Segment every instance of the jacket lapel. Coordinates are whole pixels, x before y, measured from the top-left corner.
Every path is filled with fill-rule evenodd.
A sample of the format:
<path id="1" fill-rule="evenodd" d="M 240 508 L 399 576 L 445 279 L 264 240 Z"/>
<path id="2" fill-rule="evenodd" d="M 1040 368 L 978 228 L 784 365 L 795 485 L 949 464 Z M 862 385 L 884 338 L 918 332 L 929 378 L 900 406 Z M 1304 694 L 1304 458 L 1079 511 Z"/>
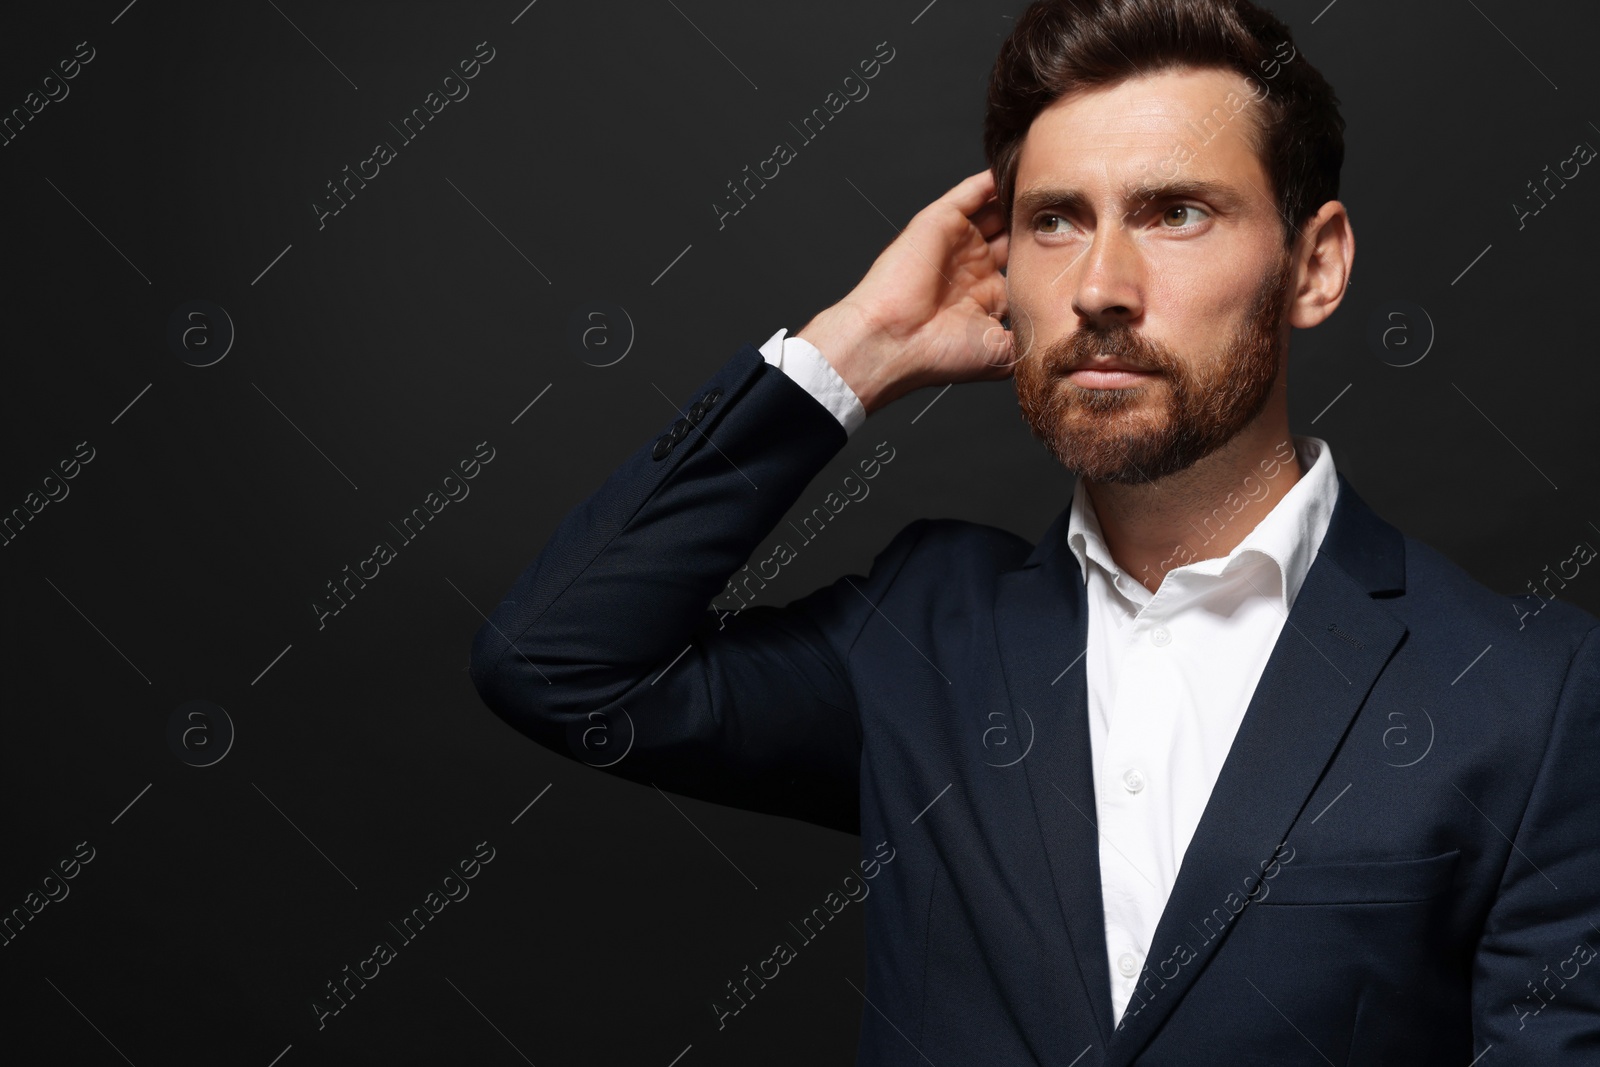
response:
<path id="1" fill-rule="evenodd" d="M 1087 603 L 1082 575 L 1066 542 L 1069 508 L 1062 512 L 1021 569 L 1001 575 L 996 603 L 996 623 L 1009 697 L 1036 720 L 1035 750 L 1024 763 L 1067 934 L 1108 1067 L 1125 1067 L 1147 1045 L 1225 941 L 1233 922 L 1216 932 L 1202 923 L 1217 908 L 1229 915 L 1289 833 L 1373 684 L 1406 632 L 1405 625 L 1372 598 L 1404 589 L 1404 548 L 1402 534 L 1371 511 L 1341 475 L 1329 528 L 1266 665 L 1187 851 L 1153 939 L 1136 995 L 1118 1027 L 1112 1029 L 1084 668 L 1087 627 Z"/>
<path id="2" fill-rule="evenodd" d="M 1025 710 L 1034 725 L 1033 746 L 1023 764 L 1054 889 L 1084 995 L 1076 1012 L 1066 1012 L 1065 1026 L 1093 1019 L 1093 1031 L 1063 1034 L 1070 1043 L 1091 1040 L 1103 1051 L 1113 1031 L 1100 876 L 1083 654 L 1087 632 L 1087 604 L 1082 576 L 1066 542 L 1070 506 L 1059 515 L 1021 569 L 1000 575 L 994 616 L 1011 707 Z"/>

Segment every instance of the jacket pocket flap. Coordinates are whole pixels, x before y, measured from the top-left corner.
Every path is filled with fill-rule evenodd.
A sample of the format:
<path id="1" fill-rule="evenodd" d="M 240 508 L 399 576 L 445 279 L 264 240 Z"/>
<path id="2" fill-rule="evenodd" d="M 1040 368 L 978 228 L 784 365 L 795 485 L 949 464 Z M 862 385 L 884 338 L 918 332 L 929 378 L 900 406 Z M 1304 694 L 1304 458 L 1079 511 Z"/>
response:
<path id="1" fill-rule="evenodd" d="M 1275 877 L 1265 882 L 1267 893 L 1256 901 L 1256 905 L 1366 904 L 1403 902 L 1424 900 L 1449 889 L 1460 850 L 1451 850 L 1438 856 L 1397 860 L 1282 865 Z"/>

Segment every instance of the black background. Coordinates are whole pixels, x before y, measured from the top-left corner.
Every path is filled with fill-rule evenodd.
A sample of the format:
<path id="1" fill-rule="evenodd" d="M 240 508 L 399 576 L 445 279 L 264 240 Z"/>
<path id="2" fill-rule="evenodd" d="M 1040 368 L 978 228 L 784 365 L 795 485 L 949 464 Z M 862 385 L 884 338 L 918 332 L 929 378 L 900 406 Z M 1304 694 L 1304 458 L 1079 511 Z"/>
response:
<path id="1" fill-rule="evenodd" d="M 2 912 L 15 908 L 82 841 L 96 856 L 0 953 L 7 1061 L 37 1063 L 848 1064 L 863 1004 L 857 906 L 720 1032 L 709 1003 L 853 869 L 862 843 L 844 834 L 678 798 L 611 778 L 527 742 L 481 705 L 465 671 L 470 637 L 565 513 L 633 449 L 664 431 L 704 379 L 745 341 L 757 345 L 843 296 L 914 211 L 984 164 L 979 137 L 988 69 L 1021 4 L 954 0 L 761 6 L 726 2 L 361 4 L 109 2 L 8 11 L 0 37 L 0 107 L 9 112 L 84 40 L 95 57 L 0 153 L 7 275 L 0 513 L 10 514 L 85 440 L 95 457 L 0 550 L 5 647 Z M 1354 281 L 1339 313 L 1292 344 L 1292 426 L 1330 441 L 1339 467 L 1380 514 L 1508 594 L 1600 537 L 1595 464 L 1592 167 L 1520 229 L 1513 203 L 1582 141 L 1600 146 L 1595 9 L 1578 3 L 1293 1 L 1273 6 L 1340 94 L 1348 127 L 1343 192 L 1359 242 Z M 1027 433 L 1007 382 L 918 392 L 872 417 L 796 508 L 807 510 L 880 440 L 897 452 L 861 500 L 763 594 L 779 604 L 867 563 L 899 528 L 924 514 L 992 523 L 1035 540 L 1070 497 L 1071 480 Z M 310 1003 L 482 842 L 495 851 L 470 888 L 319 1031 Z M 346 608 L 319 623 L 312 603 L 485 440 L 495 458 Z M 895 51 L 869 87 L 721 230 L 712 204 L 883 42 Z M 319 221 L 311 204 L 482 43 L 495 57 L 339 214 Z M 173 711 L 192 699 L 218 704 L 238 733 L 221 761 L 190 767 L 167 739 Z M 225 359 L 197 368 L 167 341 L 173 312 L 196 299 L 224 308 L 237 333 Z M 1422 362 L 1394 367 L 1367 340 L 1394 300 L 1423 308 L 1436 336 Z M 1600 577 L 1583 570 L 1562 595 L 1600 609 Z M 589 350 L 571 342 L 574 321 L 605 323 Z"/>

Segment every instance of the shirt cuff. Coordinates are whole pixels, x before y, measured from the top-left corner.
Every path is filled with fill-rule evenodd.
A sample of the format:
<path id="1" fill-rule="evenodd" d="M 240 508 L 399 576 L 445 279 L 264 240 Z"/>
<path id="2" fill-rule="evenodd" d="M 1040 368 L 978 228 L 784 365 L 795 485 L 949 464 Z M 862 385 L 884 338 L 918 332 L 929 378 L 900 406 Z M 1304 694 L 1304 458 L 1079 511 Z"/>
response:
<path id="1" fill-rule="evenodd" d="M 780 369 L 831 412 L 849 435 L 865 422 L 866 412 L 858 397 L 815 346 L 797 337 L 786 337 L 787 328 L 781 328 L 759 348 L 768 363 Z"/>

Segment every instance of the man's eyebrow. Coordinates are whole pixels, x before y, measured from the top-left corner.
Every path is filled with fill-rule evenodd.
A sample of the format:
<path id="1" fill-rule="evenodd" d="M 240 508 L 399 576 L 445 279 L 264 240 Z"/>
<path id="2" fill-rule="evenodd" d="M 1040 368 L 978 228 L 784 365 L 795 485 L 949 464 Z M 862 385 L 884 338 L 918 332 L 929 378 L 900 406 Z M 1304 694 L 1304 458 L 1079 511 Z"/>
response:
<path id="1" fill-rule="evenodd" d="M 1205 179 L 1187 179 L 1151 184 L 1132 184 L 1123 186 L 1122 199 L 1130 211 L 1155 200 L 1192 199 L 1207 201 L 1222 211 L 1236 211 L 1244 207 L 1246 201 L 1235 188 L 1222 182 Z M 1014 201 L 1013 214 L 1019 217 L 1027 217 L 1044 208 L 1084 211 L 1089 207 L 1089 198 L 1078 189 L 1067 187 L 1037 186 L 1018 194 Z"/>

